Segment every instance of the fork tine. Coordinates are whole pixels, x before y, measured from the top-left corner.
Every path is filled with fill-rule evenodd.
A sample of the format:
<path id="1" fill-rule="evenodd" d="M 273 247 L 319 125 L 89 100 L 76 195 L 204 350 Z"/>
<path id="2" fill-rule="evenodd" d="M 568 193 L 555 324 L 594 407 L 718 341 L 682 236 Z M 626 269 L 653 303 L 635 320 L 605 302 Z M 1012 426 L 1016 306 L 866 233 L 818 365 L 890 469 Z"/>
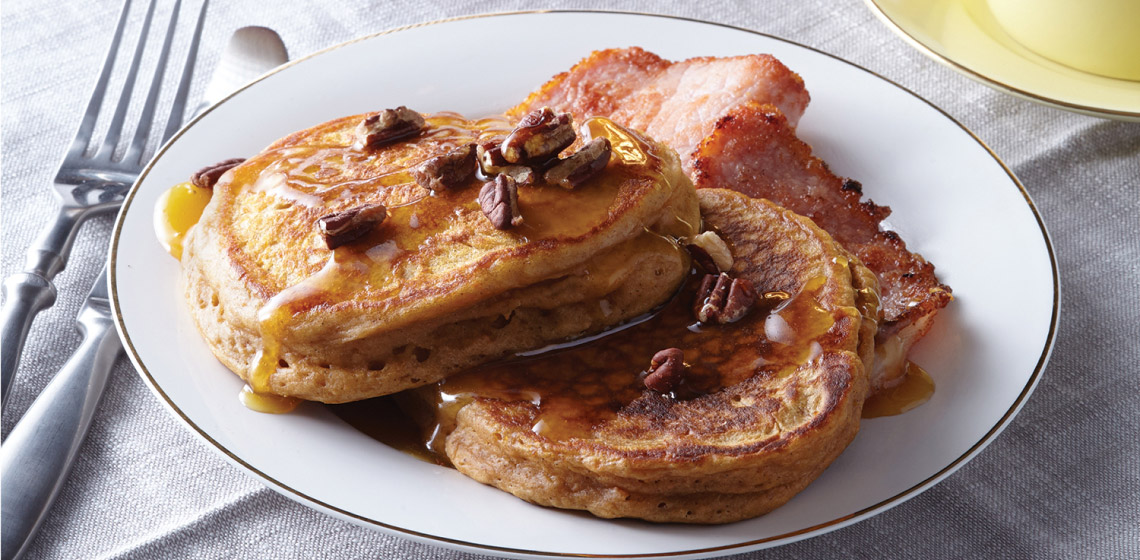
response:
<path id="1" fill-rule="evenodd" d="M 72 153 L 78 151 L 80 154 L 87 149 L 93 132 L 113 69 L 130 9 L 131 0 L 125 0 L 120 15 L 105 62 L 102 69 L 71 148 Z"/>
<path id="2" fill-rule="evenodd" d="M 204 26 L 204 22 L 209 0 L 203 0 L 199 13 L 194 33 L 188 50 L 187 59 L 184 65 L 182 74 L 161 141 L 163 145 L 175 132 L 181 128 L 188 98 L 199 45 Z"/>
<path id="3" fill-rule="evenodd" d="M 154 11 L 156 0 L 151 0 L 145 17 L 136 49 L 124 84 L 122 93 L 108 129 L 107 135 L 100 149 L 99 155 L 111 158 L 121 136 L 123 126 L 141 61 Z"/>
<path id="4" fill-rule="evenodd" d="M 175 32 L 180 8 L 181 0 L 176 0 L 173 7 L 164 41 L 161 49 L 148 94 L 141 112 L 135 134 L 124 157 L 124 161 L 143 163 L 142 156 L 146 146 L 148 137 L 153 126 L 153 117 L 164 78 L 171 45 Z"/>

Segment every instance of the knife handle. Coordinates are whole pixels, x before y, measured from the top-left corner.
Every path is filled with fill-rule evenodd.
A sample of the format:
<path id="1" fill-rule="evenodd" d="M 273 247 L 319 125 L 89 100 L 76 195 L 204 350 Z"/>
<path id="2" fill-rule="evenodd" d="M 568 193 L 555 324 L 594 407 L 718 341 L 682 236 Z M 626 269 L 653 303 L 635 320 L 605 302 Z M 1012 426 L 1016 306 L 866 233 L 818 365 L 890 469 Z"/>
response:
<path id="1" fill-rule="evenodd" d="M 4 303 L 0 313 L 0 320 L 4 321 L 0 327 L 0 405 L 5 403 L 17 369 L 26 337 L 33 319 L 38 313 L 54 304 L 57 290 L 51 281 L 65 266 L 79 228 L 86 219 L 103 210 L 106 205 L 82 207 L 64 204 L 59 209 L 55 217 L 39 235 L 28 250 L 24 271 L 8 277 L 3 284 Z"/>
<path id="2" fill-rule="evenodd" d="M 17 558 L 30 542 L 63 484 L 90 424 L 110 372 L 123 347 L 107 310 L 84 308 L 77 321 L 85 335 L 81 345 L 14 427 L 0 448 L 0 518 L 0 556 L 5 560 Z"/>

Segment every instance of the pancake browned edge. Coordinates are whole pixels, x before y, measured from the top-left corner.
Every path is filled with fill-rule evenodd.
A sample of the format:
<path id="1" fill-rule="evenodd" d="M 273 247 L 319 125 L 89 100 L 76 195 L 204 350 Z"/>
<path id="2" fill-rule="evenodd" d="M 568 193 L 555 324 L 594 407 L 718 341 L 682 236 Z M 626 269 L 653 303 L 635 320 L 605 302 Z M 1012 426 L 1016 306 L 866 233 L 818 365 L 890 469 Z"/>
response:
<path id="1" fill-rule="evenodd" d="M 353 133 L 364 115 L 337 119 L 285 137 L 222 176 L 198 224 L 188 234 L 182 260 L 186 293 L 194 320 L 215 356 L 259 392 L 333 403 L 364 399 L 434 382 L 447 375 L 507 355 L 596 332 L 642 314 L 670 299 L 689 270 L 688 256 L 675 241 L 693 234 L 700 220 L 696 196 L 673 151 L 601 118 L 581 123 L 590 136 L 606 136 L 615 148 L 603 172 L 572 190 L 545 184 L 518 188 L 522 223 L 505 230 L 496 229 L 482 212 L 478 199 L 481 181 L 476 177 L 459 187 L 432 193 L 416 184 L 408 169 L 459 146 L 508 133 L 511 127 L 503 117 L 469 121 L 449 112 L 427 116 L 427 128 L 417 136 L 375 149 L 360 148 Z M 377 203 L 387 206 L 387 218 L 363 238 L 332 250 L 325 246 L 316 223 L 320 217 Z"/>
<path id="2" fill-rule="evenodd" d="M 540 505 L 585 510 L 605 518 L 630 517 L 659 522 L 724 523 L 759 516 L 780 506 L 818 477 L 855 437 L 867 389 L 878 311 L 878 286 L 873 274 L 810 220 L 767 202 L 720 188 L 698 191 L 705 228 L 719 233 L 735 257 L 730 276 L 748 280 L 764 296 L 748 315 L 733 324 L 695 326 L 692 311 L 694 275 L 687 289 L 657 317 L 597 341 L 538 360 L 483 368 L 399 396 L 435 437 L 430 443 L 464 474 Z M 685 382 L 672 394 L 650 391 L 640 376 L 656 352 L 668 346 L 682 349 L 687 366 Z"/>

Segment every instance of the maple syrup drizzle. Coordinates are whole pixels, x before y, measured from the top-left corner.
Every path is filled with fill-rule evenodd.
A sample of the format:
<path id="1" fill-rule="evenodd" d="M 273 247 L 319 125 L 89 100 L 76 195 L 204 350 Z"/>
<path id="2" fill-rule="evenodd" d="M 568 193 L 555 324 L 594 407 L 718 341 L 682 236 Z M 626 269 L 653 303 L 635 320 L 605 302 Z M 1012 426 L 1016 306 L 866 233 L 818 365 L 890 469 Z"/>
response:
<path id="1" fill-rule="evenodd" d="M 296 315 L 307 311 L 312 301 L 344 301 L 354 292 L 390 280 L 403 257 L 431 241 L 433 234 L 446 229 L 450 220 L 462 215 L 460 210 L 479 211 L 475 197 L 425 196 L 405 169 L 420 162 L 407 157 L 383 163 L 393 171 L 357 180 L 340 176 L 339 165 L 366 165 L 371 156 L 328 144 L 312 147 L 285 147 L 271 150 L 272 155 L 235 169 L 234 183 L 251 185 L 250 191 L 271 199 L 266 208 L 316 207 L 357 197 L 361 187 L 390 189 L 389 218 L 378 230 L 400 223 L 400 234 L 373 232 L 370 247 L 339 247 L 320 270 L 274 295 L 258 313 L 263 344 L 253 361 L 249 385 L 240 398 L 249 408 L 273 413 L 295 407 L 296 399 L 289 400 L 270 393 L 272 373 L 288 365 L 282 356 L 283 342 Z M 551 236 L 574 237 L 587 234 L 595 224 L 598 215 L 612 207 L 626 173 L 619 169 L 615 176 L 602 178 L 599 185 L 567 192 L 561 189 L 529 188 L 519 193 L 524 225 L 519 232 L 522 242 Z M 175 224 L 157 231 L 160 239 L 174 256 L 181 257 L 181 237 L 200 219 L 201 210 L 191 203 L 196 200 L 209 201 L 210 192 L 200 193 L 191 185 L 178 185 L 166 195 L 156 211 L 156 230 L 161 216 L 175 215 L 179 220 L 164 219 L 163 223 Z M 509 122 L 501 116 L 470 122 L 453 113 L 440 113 L 427 118 L 431 128 L 423 135 L 445 146 L 457 146 L 472 139 L 504 135 L 512 129 Z M 648 142 L 604 119 L 589 119 L 585 124 L 592 134 L 609 136 L 618 164 L 645 165 L 658 158 Z"/>
<path id="2" fill-rule="evenodd" d="M 444 384 L 408 391 L 400 395 L 384 397 L 329 407 L 332 412 L 360 431 L 379 441 L 427 462 L 450 466 L 444 448 L 445 436 L 450 433 L 459 410 L 476 398 L 494 398 L 506 401 L 523 401 L 537 407 L 544 404 L 541 391 L 498 386 L 488 387 L 479 382 L 479 373 L 452 378 L 447 384 L 447 390 L 435 393 L 434 388 Z M 598 334 L 519 353 L 507 362 L 512 363 L 535 359 L 550 359 L 559 352 L 590 344 L 654 318 L 657 312 L 651 312 Z M 552 414 L 534 424 L 533 431 L 547 437 L 569 437 L 573 433 L 583 434 L 572 424 L 558 421 L 558 415 Z M 673 251 L 683 251 L 675 239 L 648 231 L 627 249 L 632 252 L 648 251 L 644 244 L 667 244 Z M 598 270 L 587 274 L 598 274 L 609 268 L 606 264 L 594 262 Z M 600 303 L 598 313 L 606 315 L 604 298 Z M 618 252 L 611 258 L 623 258 L 623 252 Z M 546 405 L 548 411 L 551 406 L 548 401 Z"/>
<path id="3" fill-rule="evenodd" d="M 202 188 L 186 182 L 174 186 L 167 190 L 155 204 L 154 223 L 157 237 L 167 251 L 177 259 L 181 259 L 184 238 L 189 229 L 197 223 L 204 209 L 212 197 L 212 190 Z M 301 401 L 295 398 L 281 396 L 265 392 L 256 392 L 247 384 L 239 394 L 239 401 L 249 409 L 267 413 L 284 413 L 292 411 Z"/>
<path id="4" fill-rule="evenodd" d="M 253 391 L 249 385 L 245 385 L 239 395 L 239 401 L 248 409 L 258 412 L 274 414 L 281 414 L 293 411 L 302 401 L 301 399 L 282 396 L 270 393 L 260 393 Z"/>
<path id="5" fill-rule="evenodd" d="M 153 220 L 156 236 L 166 251 L 176 259 L 181 260 L 184 238 L 190 228 L 198 222 L 204 209 L 211 199 L 212 190 L 198 187 L 189 182 L 175 185 L 162 194 L 156 202 Z"/>
<path id="6" fill-rule="evenodd" d="M 446 419 L 429 424 L 425 433 L 387 398 L 333 407 L 339 416 L 371 436 L 426 460 L 443 464 L 442 439 L 451 427 L 445 425 L 463 405 L 478 397 L 528 401 L 540 410 L 532 430 L 551 439 L 584 437 L 610 413 L 603 412 L 586 421 L 566 413 L 577 405 L 559 407 L 558 398 L 538 392 L 480 386 L 477 391 L 463 388 L 462 375 L 438 384 L 435 417 Z M 358 287 L 362 271 L 390 275 L 392 258 L 400 252 L 413 250 L 432 234 L 432 228 L 426 226 L 418 235 L 402 236 L 400 246 L 377 244 L 365 251 L 336 251 L 320 272 L 279 293 L 260 312 L 264 346 L 258 354 L 251 383 L 241 391 L 240 401 L 251 410 L 274 413 L 290 412 L 301 400 L 269 393 L 269 377 L 280 366 L 280 345 L 297 303 L 313 297 L 330 297 Z M 184 182 L 166 191 L 156 204 L 154 222 L 157 237 L 170 254 L 180 260 L 184 236 L 199 219 L 213 192 Z M 869 397 L 862 412 L 864 418 L 901 414 L 927 401 L 933 393 L 934 383 L 927 373 L 909 361 L 902 384 Z M 526 189 L 520 203 L 527 211 L 527 233 L 537 237 L 556 232 L 574 231 L 588 224 L 568 224 L 565 219 L 582 213 L 569 213 L 556 201 L 554 189 Z M 257 189 L 292 204 L 315 205 L 321 201 L 317 194 L 335 190 L 326 183 L 268 168 L 258 179 Z M 796 347 L 795 342 L 826 331 L 830 324 L 816 320 L 817 328 L 798 333 L 780 313 L 788 306 L 789 294 L 770 292 L 771 311 L 763 323 L 764 334 L 775 346 Z M 652 155 L 644 141 L 598 118 L 585 123 L 593 135 L 610 136 L 615 157 L 627 165 L 645 164 Z M 415 212 L 416 199 L 392 206 L 393 216 L 406 222 L 412 230 L 420 230 L 419 215 L 431 215 L 431 211 Z M 344 160 L 320 149 L 299 161 L 311 163 L 300 170 L 322 180 L 321 162 Z M 800 345 L 799 354 L 781 359 L 763 358 L 756 365 L 812 359 L 813 345 Z M 406 172 L 396 171 L 369 180 L 386 187 L 411 181 Z M 575 346 L 581 353 L 605 342 L 579 342 L 568 345 L 555 345 L 543 350 L 557 356 Z M 490 134 L 508 126 L 501 119 L 487 119 L 478 123 Z M 584 201 L 602 208 L 612 203 L 612 198 L 593 197 Z M 698 335 L 704 330 L 686 319 L 683 331 Z M 641 389 L 635 384 L 626 396 L 630 401 Z M 614 330 L 636 330 L 640 325 L 625 324 Z M 447 134 L 448 126 L 443 124 L 435 134 Z M 667 316 L 652 322 L 677 322 Z M 527 357 L 544 355 L 544 351 L 526 353 Z M 799 321 L 799 330 L 814 321 Z M 351 187 L 352 180 L 334 186 Z M 607 340 L 612 333 L 592 338 Z M 807 315 L 824 312 L 817 307 Z M 436 118 L 446 122 L 447 114 Z"/>
<path id="7" fill-rule="evenodd" d="M 928 401 L 933 395 L 935 388 L 934 380 L 925 370 L 908 360 L 905 366 L 905 372 L 902 381 L 894 387 L 883 389 L 872 395 L 865 401 L 862 413 L 862 418 L 872 418 L 899 415 L 915 408 Z"/>
<path id="8" fill-rule="evenodd" d="M 796 294 L 774 291 L 763 294 L 760 302 L 744 319 L 732 324 L 695 327 L 691 307 L 699 277 L 693 274 L 679 294 L 648 318 L 637 319 L 587 341 L 548 347 L 544 353 L 527 353 L 505 362 L 483 366 L 431 385 L 392 396 L 355 403 L 352 414 L 342 414 L 340 405 L 331 408 L 336 415 L 373 438 L 402 450 L 412 442 L 412 454 L 438 464 L 449 465 L 443 446 L 447 435 L 454 429 L 457 412 L 475 399 L 494 399 L 506 402 L 524 402 L 534 408 L 531 431 L 553 441 L 593 437 L 595 431 L 617 416 L 620 410 L 647 392 L 640 377 L 654 351 L 671 346 L 685 348 L 689 381 L 672 398 L 693 398 L 735 384 L 762 370 L 777 376 L 789 376 L 799 364 L 812 360 L 822 350 L 818 343 L 802 343 L 829 330 L 834 319 L 815 302 L 823 279 L 810 281 Z M 364 412 L 371 407 L 391 407 L 396 400 L 415 422 L 379 425 L 384 415 Z M 731 347 L 736 336 L 741 340 L 763 340 L 761 358 L 744 364 Z M 777 322 L 793 337 L 782 342 L 764 340 L 768 322 Z M 723 329 L 732 329 L 734 334 L 727 337 Z M 750 350 L 740 354 L 756 354 Z"/>
<path id="9" fill-rule="evenodd" d="M 283 339 L 287 336 L 292 320 L 310 307 L 310 302 L 335 302 L 348 300 L 355 293 L 392 282 L 405 258 L 450 226 L 450 220 L 438 218 L 480 211 L 475 197 L 449 193 L 440 197 L 420 194 L 417 198 L 390 206 L 388 218 L 372 236 L 372 242 L 337 248 L 320 271 L 281 291 L 270 299 L 259 312 L 262 347 L 255 358 L 251 380 L 253 391 L 269 392 L 271 375 L 280 367 L 288 367 L 281 359 Z M 614 204 L 628 171 L 620 168 L 588 187 L 568 191 L 558 188 L 527 188 L 520 191 L 519 204 L 524 220 L 520 231 L 523 242 L 554 237 L 572 238 L 587 234 Z M 253 183 L 255 192 L 263 192 L 296 202 L 311 195 L 312 187 L 283 172 L 275 165 L 269 165 Z M 632 159 L 643 166 L 653 157 L 650 146 L 643 140 L 617 127 L 600 124 L 601 119 L 590 119 L 585 125 L 596 134 L 606 134 L 623 149 L 620 163 Z M 430 118 L 432 134 L 443 139 L 459 133 L 471 134 L 447 123 L 452 116 Z M 379 188 L 412 182 L 410 175 L 401 171 L 380 175 Z M 485 119 L 474 124 L 484 135 L 496 132 L 506 122 L 499 119 Z M 321 192 L 350 191 L 359 181 L 321 187 Z M 326 153 L 319 157 L 303 159 L 309 169 L 332 157 Z M 422 221 L 420 216 L 437 217 L 434 221 Z M 287 184 L 289 191 L 283 198 L 280 194 Z M 410 165 L 417 162 L 399 162 Z"/>

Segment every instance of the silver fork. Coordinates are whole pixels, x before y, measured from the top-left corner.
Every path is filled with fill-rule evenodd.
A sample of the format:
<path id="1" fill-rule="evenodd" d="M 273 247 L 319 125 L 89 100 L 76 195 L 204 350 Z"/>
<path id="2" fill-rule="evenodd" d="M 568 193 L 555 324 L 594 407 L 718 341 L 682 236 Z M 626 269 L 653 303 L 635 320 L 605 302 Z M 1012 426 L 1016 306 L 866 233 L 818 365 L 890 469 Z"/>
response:
<path id="1" fill-rule="evenodd" d="M 156 0 L 150 0 L 135 51 L 106 136 L 97 147 L 91 141 L 116 59 L 132 0 L 125 0 L 106 60 L 76 136 L 66 154 L 54 180 L 54 189 L 60 204 L 58 213 L 29 249 L 24 271 L 11 276 L 3 282 L 4 301 L 0 316 L 0 402 L 6 402 L 30 325 L 36 314 L 54 303 L 57 291 L 51 280 L 65 267 L 79 227 L 87 218 L 119 209 L 126 193 L 147 161 L 144 156 L 154 122 L 158 99 L 182 0 L 176 0 L 146 100 L 134 135 L 121 158 L 115 158 L 114 152 L 121 138 L 127 113 L 154 12 Z M 180 128 L 185 111 L 207 3 L 203 0 L 178 87 L 161 138 L 163 143 Z M 85 155 L 93 146 L 95 150 L 92 156 Z"/>

